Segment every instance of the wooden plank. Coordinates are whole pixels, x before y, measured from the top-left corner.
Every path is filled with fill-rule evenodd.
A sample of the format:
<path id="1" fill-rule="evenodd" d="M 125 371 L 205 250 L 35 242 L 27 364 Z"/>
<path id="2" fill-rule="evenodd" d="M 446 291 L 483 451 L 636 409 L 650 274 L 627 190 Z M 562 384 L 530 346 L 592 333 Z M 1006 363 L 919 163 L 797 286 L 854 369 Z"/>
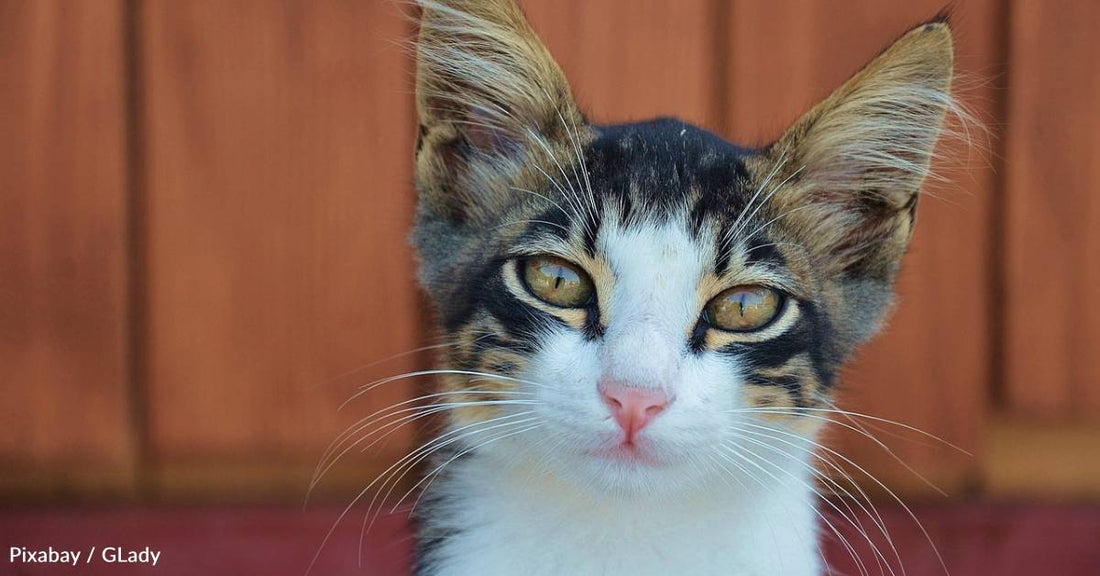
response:
<path id="1" fill-rule="evenodd" d="M 357 6 L 334 2 L 289 4 L 150 3 L 145 11 L 148 184 L 151 443 L 158 467 L 157 484 L 171 494 L 196 494 L 195 485 L 221 482 L 228 491 L 253 490 L 265 460 L 295 460 L 303 473 L 349 420 L 334 410 L 354 389 L 346 383 L 316 386 L 344 369 L 416 347 L 419 314 L 406 235 L 413 196 L 409 186 L 412 125 L 407 62 L 392 42 L 408 36 L 407 24 L 394 6 L 381 2 Z M 650 88 L 657 60 L 637 58 L 623 70 L 636 97 L 627 100 L 610 84 L 594 98 L 619 118 L 685 109 L 687 117 L 705 114 L 706 79 L 701 65 L 687 75 L 670 58 L 683 56 L 700 63 L 704 44 L 696 41 L 687 55 L 674 51 L 667 60 L 671 83 L 689 79 L 696 93 L 685 106 L 674 90 Z M 682 31 L 702 25 L 703 1 L 681 11 L 671 3 L 639 12 L 638 19 L 615 27 L 614 38 L 653 35 L 672 15 Z M 395 384 L 355 407 L 360 416 L 409 396 L 413 387 Z M 414 367 L 408 357 L 349 379 L 352 384 Z M 398 435 L 384 461 L 402 452 L 410 437 Z M 615 53 L 600 58 L 603 71 L 617 68 Z M 673 30 L 662 32 L 665 47 L 677 41 Z M 379 457 L 360 462 L 361 469 L 376 469 Z M 598 54 L 602 46 L 592 45 L 575 57 Z M 552 14 L 582 15 L 574 8 Z M 221 466 L 231 455 L 241 461 Z"/>
<path id="2" fill-rule="evenodd" d="M 715 90 L 715 31 L 709 18 L 713 11 L 713 3 L 707 0 L 668 0 L 626 3 L 616 2 L 588 2 L 584 0 L 530 0 L 521 2 L 534 26 L 566 73 L 582 108 L 594 122 L 617 122 L 646 119 L 656 116 L 675 116 L 690 121 L 713 126 L 716 121 Z"/>
<path id="3" fill-rule="evenodd" d="M 884 334 L 864 349 L 844 379 L 839 404 L 844 408 L 892 419 L 920 428 L 978 452 L 991 370 L 990 225 L 993 173 L 980 150 L 957 144 L 939 149 L 944 158 L 964 159 L 955 163 L 941 163 L 936 167 L 953 184 L 926 188 L 934 197 L 924 199 L 915 237 L 897 287 L 899 304 Z M 727 70 L 729 136 L 742 143 L 763 144 L 777 137 L 784 128 L 905 31 L 937 13 L 944 3 L 932 1 L 888 4 L 867 0 L 846 4 L 843 11 L 830 4 L 789 1 L 733 3 L 728 14 L 729 48 Z M 961 96 L 985 123 L 992 120 L 997 96 L 987 78 L 997 60 L 998 4 L 992 0 L 959 3 L 953 17 L 960 85 L 971 85 Z M 956 494 L 976 477 L 977 463 L 935 443 L 897 442 L 882 436 L 902 459 L 942 487 Z M 854 460 L 901 490 L 922 492 L 928 489 L 873 443 L 835 429 L 835 443 Z M 988 145 L 979 132 L 973 132 L 978 147 Z"/>
<path id="4" fill-rule="evenodd" d="M 1093 455 L 1100 442 L 1100 424 L 1039 423 L 1015 418 L 1002 418 L 990 424 L 988 436 L 988 452 L 984 460 L 982 486 L 987 494 L 994 497 L 1054 500 L 1095 500 L 1100 498 L 1100 459 L 1083 455 Z"/>
<path id="5" fill-rule="evenodd" d="M 1096 115 L 1100 92 L 1100 49 L 1094 33 L 1100 22 L 1100 4 L 1078 3 L 1057 6 L 1036 1 L 1016 1 L 1012 3 L 1009 88 L 1006 154 L 1006 297 L 1005 390 L 1008 409 L 1015 415 L 1050 420 L 1100 418 L 1100 304 L 1095 296 L 1100 282 L 1100 201 L 1095 193 L 1100 186 L 1100 116 Z"/>
<path id="6" fill-rule="evenodd" d="M 0 231 L 0 468 L 0 492 L 25 494 L 127 492 L 132 484 L 133 443 L 131 438 L 127 370 L 127 306 L 126 131 L 122 4 L 119 0 L 90 3 L 4 1 L 0 3 Z"/>
<path id="7" fill-rule="evenodd" d="M 148 169 L 147 225 L 150 436 L 158 487 L 187 486 L 196 473 L 217 486 L 217 463 L 232 460 L 222 479 L 232 492 L 242 469 L 297 470 L 272 485 L 294 482 L 299 496 L 321 451 L 351 421 L 408 396 L 411 383 L 395 382 L 337 412 L 359 383 L 412 369 L 416 355 L 405 356 L 340 377 L 345 372 L 419 346 L 420 311 L 407 238 L 414 199 L 410 174 L 415 123 L 412 118 L 411 80 L 404 51 L 393 43 L 409 36 L 408 19 L 390 2 L 207 2 L 156 1 L 144 4 L 143 30 Z M 352 464 L 367 470 L 403 451 L 411 436 L 405 429 Z"/>

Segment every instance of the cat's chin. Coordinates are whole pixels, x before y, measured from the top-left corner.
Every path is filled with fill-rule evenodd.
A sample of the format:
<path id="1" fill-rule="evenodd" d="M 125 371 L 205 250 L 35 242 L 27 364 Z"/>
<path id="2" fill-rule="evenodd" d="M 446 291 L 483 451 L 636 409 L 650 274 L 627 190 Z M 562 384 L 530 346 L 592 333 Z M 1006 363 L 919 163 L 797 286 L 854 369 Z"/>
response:
<path id="1" fill-rule="evenodd" d="M 582 454 L 575 454 L 564 477 L 599 496 L 632 497 L 639 494 L 648 495 L 675 493 L 689 490 L 706 479 L 699 477 L 699 468 L 654 443 L 643 443 L 631 445 L 620 444 L 596 448 Z"/>
<path id="2" fill-rule="evenodd" d="M 632 499 L 637 496 L 651 497 L 658 495 L 672 496 L 690 491 L 704 479 L 695 477 L 692 470 L 679 466 L 674 463 L 655 461 L 645 461 L 635 458 L 630 459 L 618 457 L 593 459 L 589 468 L 580 473 L 589 477 L 583 484 L 603 497 L 624 498 Z"/>

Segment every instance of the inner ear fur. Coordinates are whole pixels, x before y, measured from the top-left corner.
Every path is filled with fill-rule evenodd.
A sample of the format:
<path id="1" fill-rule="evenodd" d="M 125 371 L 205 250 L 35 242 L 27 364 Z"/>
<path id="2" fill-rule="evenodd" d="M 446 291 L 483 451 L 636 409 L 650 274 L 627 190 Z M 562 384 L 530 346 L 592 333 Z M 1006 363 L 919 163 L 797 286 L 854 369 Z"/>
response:
<path id="1" fill-rule="evenodd" d="M 571 158 L 588 132 L 563 73 L 513 0 L 420 0 L 422 11 L 416 53 L 416 105 L 420 124 L 416 155 L 416 179 L 423 207 L 436 216 L 456 221 L 484 222 L 504 208 L 517 194 L 510 188 L 536 177 L 539 163 Z"/>
<path id="2" fill-rule="evenodd" d="M 892 279 L 911 238 L 920 189 L 929 172 L 933 151 L 948 110 L 954 108 L 950 94 L 953 60 L 953 45 L 948 23 L 934 20 L 908 32 L 795 123 L 779 140 L 769 147 L 757 171 L 759 179 L 771 175 L 771 186 L 783 183 L 774 195 L 773 204 L 784 226 L 834 270 L 852 276 Z"/>

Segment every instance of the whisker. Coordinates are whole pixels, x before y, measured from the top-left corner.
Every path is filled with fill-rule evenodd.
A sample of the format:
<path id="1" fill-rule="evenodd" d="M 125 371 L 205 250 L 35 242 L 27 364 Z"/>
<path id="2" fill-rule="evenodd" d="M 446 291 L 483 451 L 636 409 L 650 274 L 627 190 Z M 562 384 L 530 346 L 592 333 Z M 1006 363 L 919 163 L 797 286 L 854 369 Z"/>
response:
<path id="1" fill-rule="evenodd" d="M 437 369 L 410 372 L 385 378 L 363 385 L 360 390 L 341 404 L 338 410 L 342 410 L 350 402 L 376 388 L 383 385 L 408 378 L 437 375 L 464 375 L 485 377 L 520 383 L 543 388 L 551 389 L 552 386 L 541 383 L 498 374 L 467 370 Z"/>
<path id="2" fill-rule="evenodd" d="M 376 480 L 381 478 L 389 472 L 388 477 L 378 488 L 367 507 L 361 527 L 359 545 L 359 560 L 361 565 L 362 551 L 362 544 L 366 535 L 373 527 L 377 519 L 384 509 L 384 503 L 390 496 L 393 490 L 403 479 L 410 472 L 423 460 L 439 450 L 451 444 L 461 441 L 478 433 L 514 423 L 529 421 L 534 418 L 525 418 L 517 421 L 500 423 L 503 420 L 528 413 L 521 412 L 513 415 L 499 417 L 480 422 L 471 423 L 454 430 L 444 435 L 433 439 L 404 457 L 380 475 Z M 449 435 L 453 437 L 443 442 L 438 441 Z M 421 453 L 408 461 L 417 452 Z M 458 433 L 471 428 L 475 428 L 466 432 Z M 376 501 L 380 506 L 375 509 Z M 391 486 L 387 491 L 386 485 Z M 491 426 L 487 426 L 494 423 L 499 423 Z M 385 495 L 381 496 L 384 489 Z M 376 510 L 372 515 L 371 510 Z M 404 464 L 400 462 L 407 460 Z"/>
<path id="3" fill-rule="evenodd" d="M 933 551 L 945 574 L 949 574 L 946 564 L 930 535 L 911 509 L 898 495 L 879 479 L 864 468 L 846 456 L 820 443 L 796 434 L 775 428 L 765 427 L 768 431 L 808 442 L 817 448 L 833 455 L 855 468 L 888 494 L 894 501 L 898 503 L 918 527 Z M 747 422 L 742 425 L 752 425 Z"/>
<path id="4" fill-rule="evenodd" d="M 527 189 L 514 186 L 510 186 L 510 190 L 527 193 L 540 198 L 552 204 L 564 215 L 569 217 L 570 212 L 566 211 L 560 204 L 547 196 Z"/>
<path id="5" fill-rule="evenodd" d="M 971 457 L 975 456 L 972 453 L 940 437 L 919 428 L 897 421 L 867 414 L 840 409 L 830 404 L 830 409 L 809 408 L 806 410 L 815 411 L 830 411 L 834 413 L 841 414 L 849 418 L 855 417 L 900 427 L 936 441 L 965 455 Z"/>
<path id="6" fill-rule="evenodd" d="M 876 564 L 879 568 L 880 574 L 884 564 L 892 576 L 896 576 L 892 567 L 859 521 L 852 509 L 848 507 L 851 512 L 851 516 L 843 511 L 834 503 L 830 499 L 826 498 L 814 487 L 777 464 L 761 456 L 751 449 L 744 448 L 744 452 L 758 459 L 762 462 L 770 465 L 804 487 L 808 489 L 813 493 L 859 533 L 872 549 Z M 783 451 L 759 441 L 742 436 L 739 440 L 745 440 L 764 447 L 806 467 L 813 471 L 813 468 L 798 459 Z M 824 516 L 818 512 L 818 516 L 824 520 Z"/>
<path id="7" fill-rule="evenodd" d="M 433 479 L 449 464 L 453 462 L 462 456 L 471 452 L 482 448 L 490 444 L 505 438 L 528 432 L 542 426 L 542 423 L 536 423 L 520 429 L 504 434 L 499 435 L 489 440 L 484 441 L 474 446 L 467 448 L 451 457 L 427 474 L 403 495 L 394 506 L 394 510 L 411 494 L 426 481 L 430 484 Z M 517 425 L 519 421 L 506 423 L 511 426 Z M 527 420 L 537 420 L 537 418 Z"/>
<path id="8" fill-rule="evenodd" d="M 535 219 L 523 219 L 504 223 L 503 223 L 493 227 L 494 230 L 520 224 L 537 223 L 555 227 L 567 233 L 569 232 L 569 229 L 558 223 Z"/>
<path id="9" fill-rule="evenodd" d="M 782 181 L 772 188 L 772 189 L 760 203 L 755 207 L 753 211 L 736 230 L 731 232 L 731 236 L 735 238 L 737 237 L 752 238 L 756 233 L 764 228 L 767 224 L 756 229 L 750 234 L 742 236 L 744 229 L 748 224 L 765 205 L 792 179 L 804 170 L 807 166 L 803 165 L 794 171 Z"/>
<path id="10" fill-rule="evenodd" d="M 351 436 L 365 428 L 364 424 L 369 425 L 372 418 L 378 417 L 385 412 L 407 405 L 434 398 L 440 398 L 448 396 L 457 396 L 462 394 L 491 395 L 495 394 L 533 396 L 531 392 L 504 390 L 493 390 L 467 389 L 466 390 L 448 391 L 426 394 L 395 403 L 379 409 L 355 422 L 342 432 L 331 442 L 322 455 L 322 461 L 344 439 Z"/>
<path id="11" fill-rule="evenodd" d="M 569 187 L 570 191 L 580 204 L 579 196 L 571 181 L 565 171 L 556 154 L 553 153 L 546 144 L 543 138 L 529 128 L 527 128 L 533 139 L 535 139 L 558 168 Z M 576 174 L 575 169 L 574 171 L 574 177 Z"/>
<path id="12" fill-rule="evenodd" d="M 328 386 L 355 375 L 374 366 L 400 358 L 431 350 L 450 347 L 459 345 L 455 342 L 444 343 L 424 346 L 392 355 L 387 357 L 364 364 L 339 374 L 327 380 L 311 386 L 314 388 L 324 386 Z"/>
<path id="13" fill-rule="evenodd" d="M 846 497 L 855 503 L 884 537 L 891 549 L 903 576 L 906 572 L 899 552 L 882 518 L 867 495 L 853 482 L 857 489 L 866 500 L 871 509 L 864 505 L 861 499 L 857 498 L 849 491 L 836 481 L 809 464 L 784 451 L 764 442 L 742 436 L 741 440 L 748 441 L 765 448 L 779 455 L 786 457 L 804 467 L 815 477 L 826 483 L 835 494 L 844 502 Z M 770 439 L 792 447 L 835 468 L 850 479 L 840 468 L 812 450 L 770 434 L 737 427 L 738 432 Z M 856 512 L 849 504 L 844 505 L 855 520 L 856 528 L 869 539 L 867 531 L 859 520 Z M 753 426 L 757 428 L 768 428 L 764 426 Z"/>
<path id="14" fill-rule="evenodd" d="M 833 533 L 846 549 L 859 569 L 862 576 L 869 576 L 869 572 L 851 544 L 835 526 L 831 521 L 830 521 L 814 507 L 813 511 L 825 524 L 828 529 Z M 724 444 L 723 446 L 730 455 L 738 457 L 767 475 L 777 483 L 782 484 L 781 480 L 742 453 L 745 449 L 739 446 Z"/>
<path id="15" fill-rule="evenodd" d="M 785 150 L 769 174 L 768 174 L 749 200 L 744 209 L 742 209 L 735 221 L 731 224 L 730 229 L 732 231 L 740 228 L 748 212 L 762 192 L 766 189 L 768 185 L 785 163 L 786 153 Z M 722 249 L 728 248 L 731 238 L 734 236 L 728 232 L 723 240 Z"/>
<path id="16" fill-rule="evenodd" d="M 508 416 L 499 417 L 463 426 L 459 430 L 475 428 L 453 437 L 441 443 L 437 442 L 441 437 L 429 442 L 406 457 L 419 452 L 413 459 L 407 461 L 388 475 L 389 479 L 383 482 L 368 506 L 361 532 L 361 539 L 371 528 L 383 510 L 386 501 L 408 473 L 415 469 L 418 464 L 443 448 L 452 444 L 463 441 L 475 435 L 501 428 L 531 423 L 538 420 L 537 416 L 525 417 L 518 420 L 502 421 L 515 416 L 532 414 L 531 410 Z M 424 482 L 431 474 L 431 472 L 414 485 L 391 510 L 391 514 L 403 502 L 405 498 Z M 482 443 L 462 451 L 458 455 L 463 455 L 486 444 Z M 457 456 L 450 458 L 447 463 L 453 461 Z M 370 510 L 376 510 L 372 516 Z M 375 509 L 376 500 L 379 506 Z M 371 518 L 368 525 L 367 518 Z M 385 489 L 385 495 L 381 494 Z"/>
<path id="17" fill-rule="evenodd" d="M 753 475 L 746 469 L 738 463 L 731 460 L 723 455 L 722 457 L 729 463 L 737 468 L 741 473 L 755 481 L 765 490 L 770 490 L 774 495 L 775 489 L 765 484 Z M 714 453 L 706 453 L 716 465 L 730 477 L 734 479 L 742 489 L 748 492 L 748 487 L 731 471 L 725 467 Z M 773 524 L 769 518 L 765 517 L 765 521 L 771 534 L 774 546 L 778 549 L 779 547 L 777 534 Z M 820 547 L 815 546 L 822 561 L 822 566 L 829 566 Z M 778 559 L 781 570 L 784 568 L 782 555 Z M 799 536 L 804 542 L 806 539 L 806 535 L 800 533 Z"/>
<path id="18" fill-rule="evenodd" d="M 316 470 L 307 492 L 307 503 L 310 494 L 326 473 L 345 455 L 357 446 L 369 439 L 374 435 L 389 429 L 384 435 L 374 440 L 362 448 L 363 453 L 369 449 L 401 427 L 412 422 L 431 415 L 455 409 L 484 406 L 525 406 L 538 404 L 537 402 L 525 400 L 490 400 L 484 401 L 437 403 L 424 406 L 416 406 L 389 412 L 378 417 L 371 422 L 359 426 L 357 430 L 343 439 L 330 454 L 324 457 Z M 368 427 L 384 420 L 405 412 L 412 413 L 374 429 L 343 448 L 339 453 L 333 456 L 334 452 L 355 434 Z"/>
<path id="19" fill-rule="evenodd" d="M 846 470 L 838 465 L 826 455 L 821 455 L 807 447 L 784 440 L 777 436 L 761 432 L 755 432 L 741 428 L 741 432 L 766 436 L 775 441 L 784 443 L 796 448 L 824 463 L 828 468 L 832 469 L 844 479 L 857 491 L 862 500 L 854 496 L 837 481 L 830 476 L 819 472 L 811 466 L 812 471 L 823 480 L 841 490 L 863 511 L 868 514 L 872 522 L 886 538 L 904 574 L 905 568 L 901 561 L 901 557 L 886 526 L 886 521 L 882 520 L 882 516 L 868 494 Z M 862 505 L 862 501 L 867 501 L 867 506 Z M 754 427 L 764 429 L 769 427 Z"/>
<path id="20" fill-rule="evenodd" d="M 780 409 L 764 408 L 758 409 L 747 409 L 746 413 L 754 411 L 761 413 L 782 414 L 812 419 L 834 424 L 853 431 L 867 438 L 881 448 L 894 460 L 926 485 L 944 497 L 948 496 L 945 492 L 912 467 L 896 454 L 890 447 L 874 436 L 864 430 L 834 419 L 796 411 L 801 410 L 816 412 L 822 411 L 829 412 L 825 409 L 799 408 L 795 410 L 784 411 Z"/>
<path id="21" fill-rule="evenodd" d="M 751 238 L 772 224 L 801 210 L 815 208 L 814 204 L 808 204 L 806 205 L 802 205 L 791 209 L 767 221 L 751 231 L 750 233 L 745 235 L 746 238 Z"/>
<path id="22" fill-rule="evenodd" d="M 377 482 L 387 475 L 392 469 L 410 456 L 408 453 L 406 456 L 393 464 L 373 480 L 357 494 L 338 516 L 334 524 L 325 535 L 318 549 L 306 570 L 305 576 L 308 576 L 312 570 L 325 546 L 343 519 L 347 514 Z M 523 414 L 522 412 L 509 416 L 512 417 Z M 432 440 L 438 440 L 438 438 Z"/>

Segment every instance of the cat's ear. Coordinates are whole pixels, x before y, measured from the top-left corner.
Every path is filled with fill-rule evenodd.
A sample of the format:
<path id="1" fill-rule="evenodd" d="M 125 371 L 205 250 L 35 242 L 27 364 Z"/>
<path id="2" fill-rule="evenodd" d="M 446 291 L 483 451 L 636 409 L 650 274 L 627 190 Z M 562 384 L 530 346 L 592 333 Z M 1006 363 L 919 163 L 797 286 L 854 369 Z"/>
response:
<path id="1" fill-rule="evenodd" d="M 496 213 L 516 192 L 508 188 L 543 155 L 571 140 L 585 123 L 575 104 L 564 75 L 513 0 L 419 0 L 422 11 L 416 54 L 416 103 L 420 126 L 416 152 L 416 176 L 422 207 L 433 215 L 461 222 L 480 222 Z"/>
<path id="2" fill-rule="evenodd" d="M 931 157 L 947 111 L 954 106 L 949 93 L 952 76 L 953 48 L 948 23 L 936 20 L 910 31 L 794 124 L 768 151 L 764 174 L 772 173 L 772 185 L 784 182 L 773 198 L 784 223 L 835 272 L 850 276 L 891 280 L 912 234 L 920 188 L 928 173 Z"/>

